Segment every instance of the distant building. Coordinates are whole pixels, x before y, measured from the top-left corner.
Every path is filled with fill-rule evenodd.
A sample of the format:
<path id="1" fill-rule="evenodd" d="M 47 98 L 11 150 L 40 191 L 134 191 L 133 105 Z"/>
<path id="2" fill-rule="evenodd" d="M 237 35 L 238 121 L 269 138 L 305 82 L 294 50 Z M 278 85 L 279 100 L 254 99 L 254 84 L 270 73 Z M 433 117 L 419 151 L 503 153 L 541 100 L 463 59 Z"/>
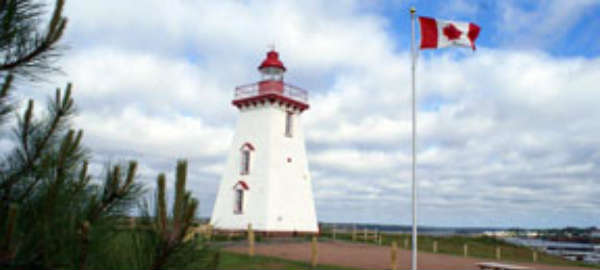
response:
<path id="1" fill-rule="evenodd" d="M 283 75 L 286 70 L 276 51 L 272 50 L 258 68 L 263 78 L 257 83 L 236 87 L 233 103 L 239 110 L 239 118 L 231 148 L 220 185 L 210 223 L 218 230 L 233 231 L 246 230 L 249 223 L 255 231 L 267 233 L 317 233 L 318 229 L 312 191 L 311 177 L 308 168 L 303 131 L 300 119 L 302 112 L 309 108 L 307 91 L 283 82 Z"/>
<path id="2" fill-rule="evenodd" d="M 514 232 L 506 231 L 486 231 L 482 233 L 484 234 L 482 235 L 493 237 L 510 237 L 515 235 L 515 233 Z"/>

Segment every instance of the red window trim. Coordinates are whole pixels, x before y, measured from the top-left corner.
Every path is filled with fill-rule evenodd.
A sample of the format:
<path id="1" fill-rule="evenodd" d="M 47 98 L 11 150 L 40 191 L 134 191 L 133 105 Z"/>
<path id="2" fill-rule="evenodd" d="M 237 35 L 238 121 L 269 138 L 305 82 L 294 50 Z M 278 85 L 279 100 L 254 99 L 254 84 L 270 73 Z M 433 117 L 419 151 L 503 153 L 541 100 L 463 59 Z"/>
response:
<path id="1" fill-rule="evenodd" d="M 245 142 L 240 148 L 240 150 L 248 149 L 252 151 L 256 150 L 255 149 L 255 148 L 251 143 L 247 142 Z"/>
<path id="2" fill-rule="evenodd" d="M 239 180 L 233 187 L 233 189 L 238 189 L 249 190 L 249 185 L 244 181 L 243 180 Z"/>

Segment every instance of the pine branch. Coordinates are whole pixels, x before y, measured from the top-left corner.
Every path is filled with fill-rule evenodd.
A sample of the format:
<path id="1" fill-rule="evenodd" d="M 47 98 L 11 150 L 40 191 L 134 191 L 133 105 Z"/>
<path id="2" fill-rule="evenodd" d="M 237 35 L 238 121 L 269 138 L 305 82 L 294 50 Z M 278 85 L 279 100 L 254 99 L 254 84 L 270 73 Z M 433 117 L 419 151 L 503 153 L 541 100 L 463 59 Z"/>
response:
<path id="1" fill-rule="evenodd" d="M 4 83 L 2 85 L 0 89 L 0 123 L 4 122 L 7 114 L 11 112 L 13 109 L 13 105 L 12 107 L 9 103 L 9 91 L 11 88 L 14 77 L 11 73 L 9 75 L 5 77 Z"/>
<path id="2" fill-rule="evenodd" d="M 47 147 L 51 139 L 56 136 L 57 132 L 64 123 L 66 117 L 73 113 L 74 109 L 71 93 L 72 86 L 69 82 L 67 85 L 65 95 L 61 98 L 60 89 L 57 89 L 55 103 L 51 108 L 52 114 L 50 123 L 39 140 L 34 142 L 34 150 L 29 151 L 29 132 L 32 120 L 33 102 L 31 102 L 21 123 L 20 133 L 21 143 L 26 150 L 24 151 L 25 161 L 18 169 L 7 177 L 0 185 L 0 190 L 4 191 L 3 199 L 8 201 L 11 197 L 11 188 L 26 172 L 31 172 L 34 166 L 44 152 L 48 151 Z"/>
<path id="3" fill-rule="evenodd" d="M 185 194 L 185 189 L 187 174 L 186 176 L 187 170 L 187 162 L 182 160 L 177 162 L 176 173 L 176 188 L 175 201 L 173 210 L 174 216 L 174 226 L 173 232 L 179 232 L 182 225 L 182 220 L 184 213 L 185 209 L 183 208 L 186 201 Z M 179 236 L 174 234 L 172 237 L 176 238 Z"/>
<path id="4" fill-rule="evenodd" d="M 63 34 L 68 20 L 62 16 L 64 4 L 64 0 L 57 0 L 55 6 L 53 13 L 48 26 L 47 32 L 41 37 L 36 28 L 37 21 L 36 19 L 42 6 L 33 4 L 25 0 L 9 0 L 1 10 L 3 20 L 2 47 L 3 51 L 7 52 L 5 62 L 0 65 L 0 71 L 10 71 L 36 77 L 29 71 L 33 69 L 44 70 L 51 70 L 48 61 L 58 55 L 53 53 L 56 49 L 55 45 L 59 41 Z"/>
<path id="5" fill-rule="evenodd" d="M 5 238 L 2 244 L 2 249 L 0 249 L 0 263 L 3 263 L 5 261 L 10 260 L 14 257 L 15 253 L 13 241 L 15 237 L 15 231 L 16 227 L 17 217 L 18 208 L 16 204 L 10 204 L 8 214 L 7 213 Z"/>
<path id="6" fill-rule="evenodd" d="M 121 175 L 120 166 L 114 166 L 112 171 L 109 170 L 106 177 L 104 191 L 100 203 L 90 211 L 87 219 L 91 224 L 103 214 L 109 211 L 118 203 L 122 200 L 127 198 L 128 195 L 135 192 L 133 183 L 135 176 L 135 172 L 138 164 L 132 160 L 129 164 L 127 178 L 125 183 L 121 185 Z"/>
<path id="7" fill-rule="evenodd" d="M 82 223 L 82 224 L 80 228 L 80 233 L 81 231 L 80 238 L 80 252 L 81 252 L 79 257 L 78 268 L 76 269 L 83 269 L 86 263 L 87 259 L 89 243 L 89 234 L 90 224 L 87 220 Z"/>
<path id="8" fill-rule="evenodd" d="M 158 230 L 159 234 L 163 239 L 166 238 L 167 232 L 167 223 L 166 196 L 166 180 L 165 175 L 161 173 L 158 177 L 157 183 L 158 187 L 157 200 L 157 220 Z"/>
<path id="9" fill-rule="evenodd" d="M 165 194 L 166 192 L 165 181 L 165 174 L 159 174 L 157 182 L 158 186 L 156 212 L 157 210 L 156 227 L 158 231 L 159 243 L 156 248 L 154 260 L 150 269 L 161 269 L 167 264 L 169 259 L 176 251 L 181 249 L 185 244 L 183 241 L 186 233 L 191 225 L 196 212 L 198 204 L 197 200 L 191 198 L 191 193 L 185 190 L 187 175 L 187 161 L 181 159 L 177 164 L 176 172 L 175 195 L 176 196 L 173 211 L 173 226 L 171 230 L 167 229 L 168 224 L 167 219 Z"/>
<path id="10" fill-rule="evenodd" d="M 34 101 L 30 98 L 25 114 L 23 118 L 23 125 L 21 133 L 21 140 L 23 147 L 25 153 L 29 153 L 28 140 L 28 136 L 30 133 L 30 128 L 33 112 L 34 105 Z M 26 162 L 30 162 L 29 158 L 29 154 L 25 157 L 27 158 Z"/>
<path id="11" fill-rule="evenodd" d="M 120 194 L 124 194 L 129 187 L 132 186 L 135 176 L 137 169 L 137 162 L 135 161 L 130 161 L 129 166 L 129 167 L 125 183 L 121 188 L 119 191 Z"/>
<path id="12" fill-rule="evenodd" d="M 78 193 L 82 191 L 88 184 L 91 178 L 87 173 L 88 167 L 88 161 L 84 160 L 78 177 L 78 181 L 76 182 L 75 187 L 74 193 Z"/>
<path id="13" fill-rule="evenodd" d="M 188 230 L 192 223 L 194 217 L 197 210 L 198 205 L 198 201 L 195 199 L 190 199 L 190 201 L 187 206 L 185 210 L 186 210 L 184 218 L 184 226 L 182 230 L 180 231 L 179 240 L 177 241 L 183 241 L 183 239 Z"/>

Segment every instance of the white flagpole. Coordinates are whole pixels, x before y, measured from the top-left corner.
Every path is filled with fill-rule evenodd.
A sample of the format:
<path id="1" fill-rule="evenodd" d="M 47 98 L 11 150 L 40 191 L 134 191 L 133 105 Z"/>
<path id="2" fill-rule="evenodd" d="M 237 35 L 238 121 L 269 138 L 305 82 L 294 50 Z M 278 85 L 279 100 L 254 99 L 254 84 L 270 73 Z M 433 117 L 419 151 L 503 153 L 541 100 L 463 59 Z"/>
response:
<path id="1" fill-rule="evenodd" d="M 410 10 L 411 18 L 411 26 L 412 30 L 411 41 L 411 57 L 412 65 L 411 69 L 412 73 L 412 262 L 412 270 L 416 270 L 417 268 L 417 196 L 416 179 L 415 175 L 416 159 L 416 149 L 415 145 L 416 137 L 416 129 L 415 90 L 415 63 L 416 59 L 415 46 L 415 15 L 416 9 L 412 6 Z"/>

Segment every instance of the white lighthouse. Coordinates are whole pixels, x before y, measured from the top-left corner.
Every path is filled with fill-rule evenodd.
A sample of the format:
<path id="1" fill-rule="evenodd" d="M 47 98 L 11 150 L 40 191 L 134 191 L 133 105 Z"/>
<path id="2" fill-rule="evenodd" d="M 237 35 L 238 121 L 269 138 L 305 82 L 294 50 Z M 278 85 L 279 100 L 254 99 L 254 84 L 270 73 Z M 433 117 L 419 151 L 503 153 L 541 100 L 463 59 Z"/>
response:
<path id="1" fill-rule="evenodd" d="M 254 230 L 265 234 L 316 233 L 318 229 L 312 192 L 311 176 L 308 169 L 303 132 L 300 119 L 302 112 L 309 108 L 307 91 L 283 82 L 283 75 L 286 70 L 276 51 L 270 50 L 258 69 L 262 75 L 262 80 L 256 83 L 236 87 L 232 104 L 236 106 L 240 112 L 235 134 L 220 185 L 210 223 L 218 230 L 227 231 L 245 230 L 248 224 L 252 224 Z"/>

